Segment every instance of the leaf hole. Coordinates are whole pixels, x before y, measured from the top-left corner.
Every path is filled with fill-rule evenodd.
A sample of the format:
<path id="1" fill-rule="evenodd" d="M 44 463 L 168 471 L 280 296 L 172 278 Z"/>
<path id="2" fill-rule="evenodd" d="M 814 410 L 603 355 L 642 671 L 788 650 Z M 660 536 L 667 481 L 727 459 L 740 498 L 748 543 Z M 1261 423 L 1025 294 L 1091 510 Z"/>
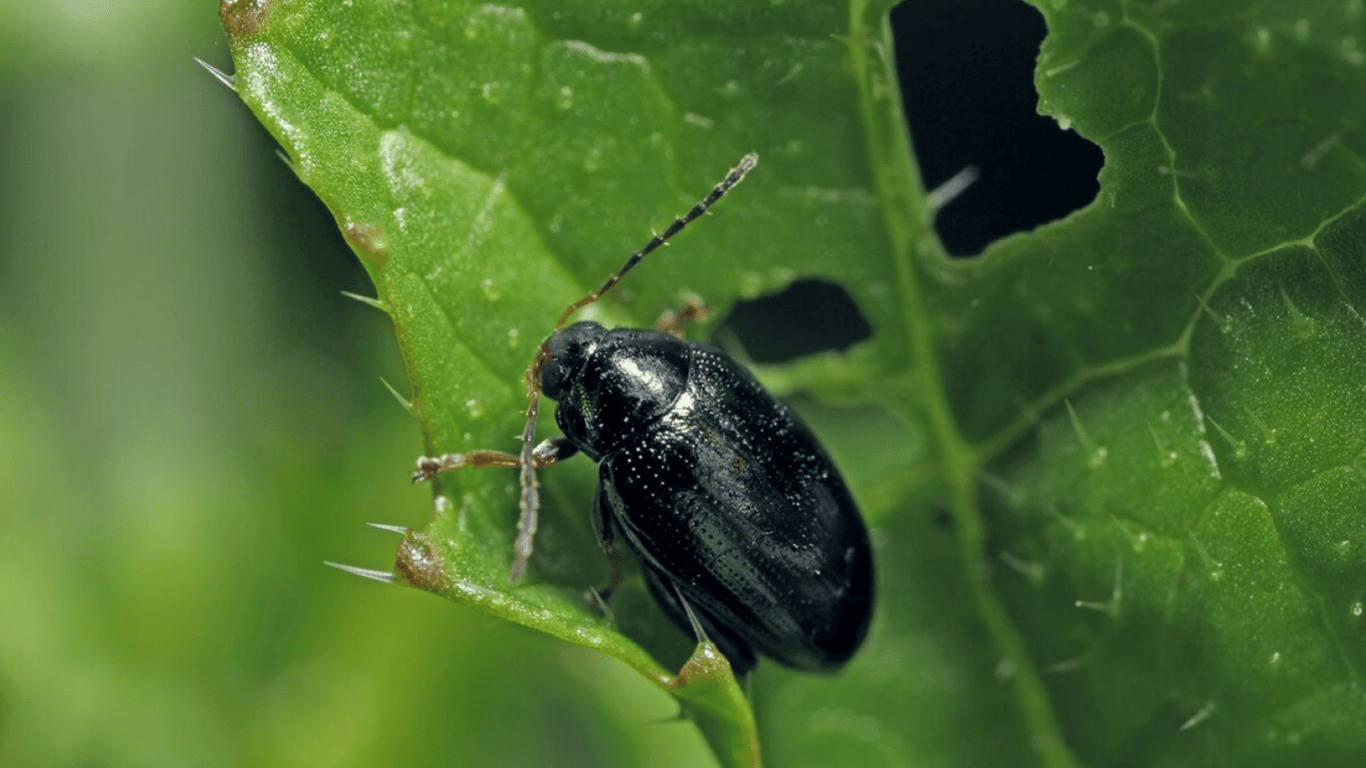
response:
<path id="1" fill-rule="evenodd" d="M 1047 29 L 1040 12 L 1018 0 L 919 0 L 896 5 L 891 16 L 903 105 L 926 190 L 935 190 L 968 166 L 978 168 L 979 178 L 937 212 L 935 228 L 947 252 L 958 257 L 977 254 L 993 241 L 1063 217 L 1091 202 L 1099 192 L 1098 174 L 1104 161 L 1100 148 L 1071 131 L 1061 130 L 1054 119 L 1037 114 L 1037 93 L 1033 85 L 1034 64 Z"/>
<path id="2" fill-rule="evenodd" d="M 778 363 L 825 351 L 842 351 L 871 336 L 873 330 L 849 294 L 842 286 L 829 282 L 808 279 L 796 281 L 780 292 L 737 303 L 718 329 L 717 335 L 734 334 L 750 359 L 757 363 Z"/>

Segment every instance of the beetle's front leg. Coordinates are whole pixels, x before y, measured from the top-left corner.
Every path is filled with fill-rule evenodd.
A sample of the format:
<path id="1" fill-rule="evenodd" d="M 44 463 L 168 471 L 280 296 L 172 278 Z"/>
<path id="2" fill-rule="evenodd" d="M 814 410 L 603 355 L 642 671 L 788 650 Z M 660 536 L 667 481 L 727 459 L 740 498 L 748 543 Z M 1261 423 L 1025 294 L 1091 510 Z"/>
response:
<path id="1" fill-rule="evenodd" d="M 466 468 L 492 467 L 517 468 L 521 465 L 520 457 L 505 452 L 479 449 L 461 453 L 446 454 L 438 457 L 420 457 L 416 464 L 417 468 L 411 477 L 414 483 L 430 479 L 440 473 Z M 578 452 L 578 448 L 564 436 L 560 435 L 548 439 L 537 445 L 533 452 L 533 466 L 539 469 L 569 457 Z"/>
<path id="2" fill-rule="evenodd" d="M 604 507 L 601 485 L 600 483 L 595 492 L 591 516 L 594 530 L 600 544 L 608 558 L 611 568 L 608 581 L 603 587 L 591 591 L 585 596 L 590 603 L 595 603 L 605 610 L 607 602 L 616 588 L 621 584 L 624 578 L 623 558 L 615 543 L 615 537 L 610 514 Z"/>
<path id="3" fill-rule="evenodd" d="M 571 457 L 579 452 L 579 448 L 570 439 L 563 435 L 557 435 L 543 441 L 533 449 L 533 465 L 537 468 L 542 468 Z"/>

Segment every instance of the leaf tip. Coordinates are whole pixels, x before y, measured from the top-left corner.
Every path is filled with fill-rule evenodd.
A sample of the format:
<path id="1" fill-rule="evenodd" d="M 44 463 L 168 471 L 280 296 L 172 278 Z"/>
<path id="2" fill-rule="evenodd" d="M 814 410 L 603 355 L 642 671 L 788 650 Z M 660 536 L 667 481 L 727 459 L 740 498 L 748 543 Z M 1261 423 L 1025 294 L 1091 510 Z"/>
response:
<path id="1" fill-rule="evenodd" d="M 348 218 L 342 221 L 341 227 L 343 235 L 360 257 L 378 268 L 382 268 L 387 263 L 389 248 L 387 236 L 382 228 L 374 224 L 358 222 Z"/>
<path id="2" fill-rule="evenodd" d="M 193 57 L 196 62 L 218 81 L 236 93 L 235 81 L 234 77 L 225 73 L 202 59 L 198 57 Z"/>
<path id="3" fill-rule="evenodd" d="M 450 582 L 444 558 L 429 536 L 418 532 L 408 531 L 396 552 L 395 564 L 397 569 L 407 583 L 420 589 L 439 594 L 445 592 Z"/>
<path id="4" fill-rule="evenodd" d="M 1213 714 L 1217 707 L 1216 701 L 1211 700 L 1179 727 L 1178 732 L 1184 732 L 1190 730 L 1206 720 Z"/>
<path id="5" fill-rule="evenodd" d="M 409 399 L 405 398 L 385 379 L 381 376 L 380 380 L 381 382 L 408 415 L 414 415 L 414 405 Z M 414 482 L 418 481 L 415 477 Z"/>
<path id="6" fill-rule="evenodd" d="M 970 165 L 963 168 L 948 180 L 929 192 L 926 196 L 926 206 L 932 213 L 936 213 L 946 205 L 963 194 L 966 190 L 980 178 L 980 170 L 975 166 Z"/>
<path id="7" fill-rule="evenodd" d="M 220 0 L 218 11 L 221 23 L 231 42 L 256 36 L 276 3 L 272 0 Z"/>
<path id="8" fill-rule="evenodd" d="M 402 536 L 406 536 L 410 529 L 402 526 L 377 523 L 366 523 L 367 526 L 380 530 L 392 532 Z"/>
<path id="9" fill-rule="evenodd" d="M 365 296 L 347 291 L 340 291 L 341 295 L 354 300 L 368 306 L 378 309 L 387 314 L 387 309 L 384 304 L 380 299 Z"/>
<path id="10" fill-rule="evenodd" d="M 671 688 L 680 689 L 701 680 L 712 681 L 722 685 L 727 678 L 734 679 L 733 671 L 729 661 L 714 643 L 704 638 L 698 642 L 693 653 L 670 683 Z"/>
<path id="11" fill-rule="evenodd" d="M 384 583 L 393 583 L 395 579 L 394 574 L 390 572 L 364 568 L 327 561 L 323 561 L 325 565 L 363 578 Z"/>

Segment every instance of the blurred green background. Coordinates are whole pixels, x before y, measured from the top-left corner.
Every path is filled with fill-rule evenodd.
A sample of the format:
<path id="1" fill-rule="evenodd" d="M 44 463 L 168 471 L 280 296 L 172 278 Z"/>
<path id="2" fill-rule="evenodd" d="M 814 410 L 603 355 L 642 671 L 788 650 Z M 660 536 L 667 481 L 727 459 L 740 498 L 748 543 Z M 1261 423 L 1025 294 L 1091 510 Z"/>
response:
<path id="1" fill-rule="evenodd" d="M 0 38 L 0 589 L 0 766 L 693 765 L 712 762 L 690 724 L 669 721 L 677 706 L 615 661 L 467 611 L 426 594 L 366 582 L 323 566 L 324 559 L 388 569 L 397 540 L 362 523 L 425 524 L 432 491 L 406 483 L 412 457 L 422 449 L 418 425 L 399 408 L 379 380 L 407 389 L 387 318 L 339 292 L 374 293 L 321 206 L 275 156 L 273 143 L 243 105 L 192 58 L 232 71 L 211 0 L 12 0 Z"/>

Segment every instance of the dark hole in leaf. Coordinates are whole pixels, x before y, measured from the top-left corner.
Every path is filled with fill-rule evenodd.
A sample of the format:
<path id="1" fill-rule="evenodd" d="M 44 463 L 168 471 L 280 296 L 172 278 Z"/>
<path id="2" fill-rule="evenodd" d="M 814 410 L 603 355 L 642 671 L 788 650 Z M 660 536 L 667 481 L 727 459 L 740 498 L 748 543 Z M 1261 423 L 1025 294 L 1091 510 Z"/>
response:
<path id="1" fill-rule="evenodd" d="M 1037 93 L 1032 83 L 1035 61 L 1047 28 L 1039 12 L 1019 0 L 918 0 L 898 4 L 891 16 L 904 107 L 925 186 L 932 191 L 970 165 L 980 171 L 976 181 L 938 212 L 935 229 L 948 252 L 958 256 L 977 254 L 992 241 L 1063 217 L 1093 201 L 1099 190 L 1097 175 L 1104 160 L 1100 148 L 1070 131 L 1062 131 L 1054 119 L 1037 114 Z"/>
<path id="2" fill-rule="evenodd" d="M 816 280 L 797 280 L 779 293 L 737 303 L 718 331 L 718 335 L 734 334 L 749 358 L 758 363 L 776 363 L 819 352 L 845 349 L 871 336 L 872 329 L 846 290 L 837 284 Z"/>

